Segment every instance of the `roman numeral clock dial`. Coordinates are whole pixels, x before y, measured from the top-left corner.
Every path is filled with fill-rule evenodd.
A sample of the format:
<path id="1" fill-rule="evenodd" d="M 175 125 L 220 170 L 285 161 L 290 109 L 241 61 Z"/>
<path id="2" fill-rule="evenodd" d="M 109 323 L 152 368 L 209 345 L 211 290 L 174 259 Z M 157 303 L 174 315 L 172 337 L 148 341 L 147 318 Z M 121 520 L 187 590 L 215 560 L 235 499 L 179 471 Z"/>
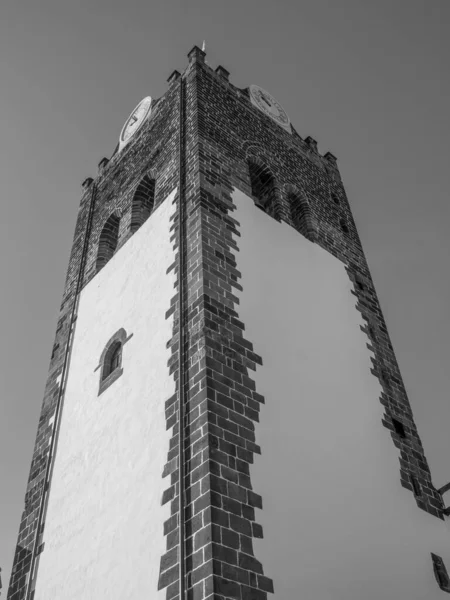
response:
<path id="1" fill-rule="evenodd" d="M 262 111 L 272 119 L 280 126 L 290 133 L 292 132 L 291 129 L 290 120 L 286 112 L 278 101 L 270 94 L 257 85 L 251 85 L 249 89 L 250 91 L 250 97 L 252 104 Z"/>
<path id="2" fill-rule="evenodd" d="M 126 121 L 122 129 L 119 140 L 119 151 L 130 141 L 133 136 L 140 128 L 146 119 L 150 116 L 151 110 L 151 98 L 149 95 L 139 103 L 132 112 Z"/>

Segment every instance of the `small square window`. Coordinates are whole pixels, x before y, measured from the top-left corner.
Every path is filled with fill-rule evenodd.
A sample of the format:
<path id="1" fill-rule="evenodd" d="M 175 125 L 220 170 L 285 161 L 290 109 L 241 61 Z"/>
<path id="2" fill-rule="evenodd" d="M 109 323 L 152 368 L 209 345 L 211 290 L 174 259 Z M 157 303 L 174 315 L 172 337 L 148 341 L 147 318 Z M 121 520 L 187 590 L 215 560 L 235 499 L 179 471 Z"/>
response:
<path id="1" fill-rule="evenodd" d="M 396 419 L 393 418 L 392 421 L 394 428 L 395 432 L 402 438 L 406 438 L 406 434 L 405 429 L 403 423 L 402 423 Z"/>

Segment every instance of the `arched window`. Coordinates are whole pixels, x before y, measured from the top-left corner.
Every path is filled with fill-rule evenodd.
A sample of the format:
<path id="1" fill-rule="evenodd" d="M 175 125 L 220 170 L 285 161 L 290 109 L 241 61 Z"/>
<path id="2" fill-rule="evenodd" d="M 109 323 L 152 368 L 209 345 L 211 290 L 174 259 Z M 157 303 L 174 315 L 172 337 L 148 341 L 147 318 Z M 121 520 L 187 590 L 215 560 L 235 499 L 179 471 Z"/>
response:
<path id="1" fill-rule="evenodd" d="M 106 354 L 105 357 L 102 375 L 102 381 L 108 377 L 117 369 L 121 368 L 122 354 L 122 344 L 120 341 L 116 341 L 111 345 Z"/>
<path id="2" fill-rule="evenodd" d="M 110 260 L 114 253 L 117 246 L 119 229 L 120 218 L 113 213 L 108 219 L 105 224 L 100 235 L 99 242 L 96 264 L 96 268 L 97 272 Z"/>
<path id="3" fill-rule="evenodd" d="M 154 207 L 155 195 L 155 180 L 146 175 L 141 181 L 138 186 L 133 197 L 131 212 L 131 219 L 130 228 L 132 233 L 138 230 L 149 217 Z"/>
<path id="4" fill-rule="evenodd" d="M 257 206 L 273 216 L 275 215 L 275 211 L 277 200 L 276 194 L 275 179 L 269 169 L 253 159 L 249 159 L 248 164 L 252 194 L 252 195 L 256 202 Z"/>
<path id="5" fill-rule="evenodd" d="M 103 351 L 98 365 L 94 371 L 100 370 L 100 380 L 99 395 L 123 374 L 123 347 L 128 342 L 132 335 L 127 336 L 126 332 L 122 327 L 110 338 Z"/>
<path id="6" fill-rule="evenodd" d="M 287 195 L 290 207 L 292 221 L 296 229 L 304 236 L 311 241 L 314 241 L 314 233 L 309 206 L 306 200 L 300 196 L 300 194 L 294 191 L 289 191 Z"/>

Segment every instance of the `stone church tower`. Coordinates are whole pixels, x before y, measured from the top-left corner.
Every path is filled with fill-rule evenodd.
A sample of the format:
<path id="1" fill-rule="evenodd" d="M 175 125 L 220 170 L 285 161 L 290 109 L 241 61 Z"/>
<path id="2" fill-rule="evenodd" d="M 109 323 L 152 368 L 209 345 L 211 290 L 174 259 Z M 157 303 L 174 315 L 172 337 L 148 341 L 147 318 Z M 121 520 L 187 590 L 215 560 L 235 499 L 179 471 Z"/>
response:
<path id="1" fill-rule="evenodd" d="M 319 154 L 315 140 L 299 136 L 279 102 L 256 85 L 240 90 L 231 83 L 226 68 L 206 65 L 204 52 L 194 46 L 185 72 L 171 74 L 164 97 L 144 99 L 128 118 L 113 156 L 100 162 L 98 176 L 85 180 L 25 500 L 7 600 L 103 600 L 204 599 L 269 600 L 438 600 L 450 591 L 450 534 L 441 490 L 435 489 L 334 156 Z"/>

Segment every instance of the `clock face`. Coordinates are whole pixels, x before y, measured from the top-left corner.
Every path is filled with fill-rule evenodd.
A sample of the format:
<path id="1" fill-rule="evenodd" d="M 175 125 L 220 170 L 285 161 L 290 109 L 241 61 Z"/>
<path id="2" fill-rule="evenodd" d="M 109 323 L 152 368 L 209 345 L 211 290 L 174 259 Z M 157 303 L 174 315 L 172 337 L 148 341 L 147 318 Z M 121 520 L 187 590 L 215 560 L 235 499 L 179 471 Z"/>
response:
<path id="1" fill-rule="evenodd" d="M 151 98 L 150 96 L 143 99 L 135 108 L 125 123 L 122 129 L 119 140 L 119 151 L 126 145 L 141 126 L 145 120 L 150 115 L 151 109 Z"/>
<path id="2" fill-rule="evenodd" d="M 290 121 L 286 112 L 273 96 L 258 86 L 254 85 L 250 85 L 250 96 L 252 104 L 256 106 L 275 121 L 279 125 L 289 132 L 291 132 Z"/>

